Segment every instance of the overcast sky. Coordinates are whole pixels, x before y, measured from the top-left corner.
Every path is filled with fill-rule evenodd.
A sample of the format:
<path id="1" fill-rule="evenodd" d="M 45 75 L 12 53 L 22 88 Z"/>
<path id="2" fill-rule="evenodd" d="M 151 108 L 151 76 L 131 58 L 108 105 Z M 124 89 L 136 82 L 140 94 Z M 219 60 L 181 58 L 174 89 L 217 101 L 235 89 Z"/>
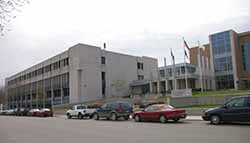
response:
<path id="1" fill-rule="evenodd" d="M 30 4 L 25 6 L 17 16 L 8 26 L 11 30 L 6 32 L 4 37 L 0 37 L 0 85 L 4 84 L 5 78 L 29 67 L 57 54 L 78 43 L 83 43 L 98 46 L 102 46 L 106 41 L 108 50 L 129 54 L 141 56 L 143 55 L 158 58 L 159 66 L 163 65 L 163 58 L 167 57 L 167 63 L 171 64 L 170 53 L 170 48 L 172 48 L 177 62 L 183 62 L 183 46 L 182 37 L 184 36 L 190 47 L 196 46 L 198 40 L 203 44 L 208 43 L 208 35 L 217 32 L 233 29 L 237 32 L 250 31 L 250 0 L 157 0 L 69 0 L 30 0 Z"/>

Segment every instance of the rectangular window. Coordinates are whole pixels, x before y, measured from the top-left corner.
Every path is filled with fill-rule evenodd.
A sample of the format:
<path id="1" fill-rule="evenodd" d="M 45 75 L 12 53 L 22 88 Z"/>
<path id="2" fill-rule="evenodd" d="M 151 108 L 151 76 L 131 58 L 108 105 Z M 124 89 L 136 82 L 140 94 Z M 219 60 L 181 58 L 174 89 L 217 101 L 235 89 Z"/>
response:
<path id="1" fill-rule="evenodd" d="M 105 57 L 101 57 L 101 64 L 105 65 L 106 63 L 106 61 Z"/>
<path id="2" fill-rule="evenodd" d="M 144 76 L 142 75 L 138 75 L 138 80 L 143 80 L 144 78 Z"/>
<path id="3" fill-rule="evenodd" d="M 70 59 L 66 58 L 62 60 L 61 61 L 62 64 L 60 65 L 65 66 L 69 65 L 69 60 Z"/>
<path id="4" fill-rule="evenodd" d="M 138 62 L 137 65 L 137 69 L 139 69 L 143 70 L 143 63 Z"/>
<path id="5" fill-rule="evenodd" d="M 159 71 L 160 77 L 165 77 L 165 70 L 161 70 Z"/>
<path id="6" fill-rule="evenodd" d="M 243 70 L 246 71 L 250 71 L 250 43 L 246 43 L 241 46 L 242 52 L 242 56 L 243 66 Z"/>
<path id="7" fill-rule="evenodd" d="M 244 80 L 244 88 L 246 89 L 250 89 L 250 80 Z"/>
<path id="8" fill-rule="evenodd" d="M 60 68 L 60 61 L 53 63 L 53 69 L 55 70 Z"/>
<path id="9" fill-rule="evenodd" d="M 105 98 L 106 82 L 106 76 L 105 72 L 101 72 L 102 86 L 102 90 L 103 98 Z"/>

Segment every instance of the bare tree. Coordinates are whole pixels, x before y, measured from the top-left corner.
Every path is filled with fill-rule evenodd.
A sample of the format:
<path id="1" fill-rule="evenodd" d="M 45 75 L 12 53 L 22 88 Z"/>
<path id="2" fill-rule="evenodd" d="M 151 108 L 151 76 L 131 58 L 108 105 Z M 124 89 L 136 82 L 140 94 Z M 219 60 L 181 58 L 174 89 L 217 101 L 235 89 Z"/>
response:
<path id="1" fill-rule="evenodd" d="M 11 30 L 7 28 L 7 25 L 11 20 L 16 18 L 16 14 L 17 12 L 21 12 L 21 8 L 26 4 L 29 4 L 29 0 L 0 0 L 0 35 L 3 36 L 6 31 L 10 31 Z"/>

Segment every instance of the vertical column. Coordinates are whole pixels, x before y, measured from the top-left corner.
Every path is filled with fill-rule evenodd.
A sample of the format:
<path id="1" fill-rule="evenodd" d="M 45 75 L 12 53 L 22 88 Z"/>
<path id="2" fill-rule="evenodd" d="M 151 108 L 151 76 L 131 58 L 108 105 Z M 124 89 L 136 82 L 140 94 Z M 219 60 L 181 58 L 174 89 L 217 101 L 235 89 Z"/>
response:
<path id="1" fill-rule="evenodd" d="M 165 87 L 166 93 L 168 91 L 169 87 L 168 88 L 169 84 L 168 86 L 168 80 L 166 78 L 165 83 Z"/>
<path id="2" fill-rule="evenodd" d="M 45 80 L 43 76 L 43 92 L 42 90 L 43 95 L 42 99 L 43 103 L 43 108 L 45 108 L 45 104 L 46 100 L 45 102 L 46 97 L 45 99 L 46 94 L 45 89 Z M 43 74 L 44 74 L 44 73 L 43 72 Z"/>
<path id="3" fill-rule="evenodd" d="M 150 93 L 153 93 L 153 89 L 152 82 L 154 81 L 150 81 L 149 84 L 149 89 Z"/>
<path id="4" fill-rule="evenodd" d="M 157 93 L 160 93 L 160 81 L 157 81 Z"/>
<path id="5" fill-rule="evenodd" d="M 29 88 L 30 96 L 30 104 L 31 110 L 33 108 L 32 105 L 33 101 L 32 92 L 32 84 L 30 84 L 30 90 Z M 30 81 L 30 83 L 31 83 L 31 82 Z"/>
<path id="6" fill-rule="evenodd" d="M 53 80 L 54 80 L 52 76 L 51 77 L 51 105 L 53 108 L 54 102 L 54 97 L 53 84 Z"/>
<path id="7" fill-rule="evenodd" d="M 63 104 L 63 74 L 61 74 L 60 77 L 60 84 L 61 86 L 60 85 L 61 95 L 61 104 Z"/>
<path id="8" fill-rule="evenodd" d="M 36 88 L 35 94 L 36 92 L 36 108 L 40 107 L 39 106 L 38 103 L 39 105 L 38 100 L 39 96 L 37 95 L 39 94 L 38 91 L 38 81 L 36 80 L 35 84 L 36 82 L 35 86 L 36 84 L 35 90 Z M 37 75 L 36 74 L 36 76 L 37 76 Z"/>

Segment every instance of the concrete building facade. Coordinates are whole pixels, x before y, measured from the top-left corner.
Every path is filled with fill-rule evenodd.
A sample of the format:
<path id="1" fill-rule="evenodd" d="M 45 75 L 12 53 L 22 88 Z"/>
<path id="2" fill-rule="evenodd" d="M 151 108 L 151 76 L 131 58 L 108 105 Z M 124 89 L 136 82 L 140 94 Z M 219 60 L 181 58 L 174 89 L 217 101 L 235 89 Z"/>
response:
<path id="1" fill-rule="evenodd" d="M 151 81 L 147 80 L 141 80 L 135 81 L 131 83 L 131 87 L 133 94 L 141 95 L 150 94 L 171 94 L 172 90 L 178 91 L 176 90 L 181 90 L 185 91 L 185 89 L 200 90 L 206 91 L 207 90 L 212 90 L 216 88 L 213 84 L 214 76 L 211 68 L 210 57 L 210 49 L 209 44 L 205 44 L 204 48 L 196 47 L 190 48 L 189 55 L 190 63 L 181 63 L 173 65 L 170 65 L 159 67 L 157 71 L 158 77 L 158 78 Z M 187 80 L 187 88 L 186 85 L 186 78 Z M 187 70 L 187 72 L 184 71 Z"/>
<path id="2" fill-rule="evenodd" d="M 214 72 L 216 89 L 250 89 L 250 65 L 249 67 L 250 59 L 250 32 L 238 33 L 232 30 L 228 30 L 210 35 L 209 38 L 211 49 L 210 53 L 211 55 L 212 70 Z"/>
<path id="3" fill-rule="evenodd" d="M 140 57 L 128 55 L 107 51 L 98 47 L 82 44 L 77 44 L 64 52 L 27 69 L 6 79 L 7 101 L 9 108 L 25 107 L 28 108 L 51 107 L 53 105 L 57 105 L 71 103 L 75 103 L 111 97 L 129 96 L 130 92 L 129 84 L 136 79 L 141 80 L 151 80 L 157 77 L 157 59 L 146 57 Z"/>

